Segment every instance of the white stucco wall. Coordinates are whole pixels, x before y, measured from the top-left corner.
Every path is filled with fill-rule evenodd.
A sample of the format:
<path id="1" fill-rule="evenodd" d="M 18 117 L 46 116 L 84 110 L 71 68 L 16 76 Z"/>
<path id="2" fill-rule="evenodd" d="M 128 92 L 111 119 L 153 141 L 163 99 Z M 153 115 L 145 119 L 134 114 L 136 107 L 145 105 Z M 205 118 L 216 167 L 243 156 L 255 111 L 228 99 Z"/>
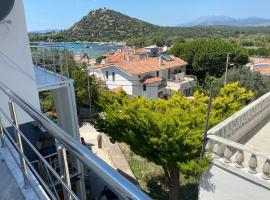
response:
<path id="1" fill-rule="evenodd" d="M 25 99 L 38 109 L 40 108 L 37 88 L 34 73 L 32 61 L 26 26 L 25 16 L 23 4 L 22 0 L 16 0 L 13 10 L 11 12 L 4 21 L 6 20 L 10 20 L 11 24 L 4 22 L 0 23 L 0 81 L 6 85 L 20 96 Z M 0 106 L 4 108 L 8 114 L 7 103 L 8 99 L 0 91 Z M 30 121 L 30 118 L 19 110 L 18 109 L 19 121 L 21 123 Z"/>
<path id="2" fill-rule="evenodd" d="M 269 188 L 254 182 L 251 180 L 245 179 L 237 174 L 229 170 L 225 170 L 220 167 L 216 165 L 212 165 L 209 171 L 201 177 L 200 186 L 199 196 L 199 200 L 270 200 L 270 192 Z"/>
<path id="3" fill-rule="evenodd" d="M 151 99 L 157 100 L 158 98 L 158 88 L 157 83 L 153 83 L 155 84 L 148 84 L 146 90 L 145 92 L 144 90 L 144 95 L 146 98 Z"/>
<path id="4" fill-rule="evenodd" d="M 139 85 L 138 80 L 128 74 L 117 68 L 112 66 L 112 67 L 105 68 L 101 70 L 101 71 L 103 75 L 102 79 L 105 81 L 109 89 L 113 89 L 115 88 L 122 87 L 126 93 L 130 95 L 134 95 L 133 92 L 133 86 L 131 85 Z M 113 71 L 115 74 L 115 81 L 112 80 L 112 75 Z M 108 71 L 108 79 L 106 79 L 106 71 Z"/>

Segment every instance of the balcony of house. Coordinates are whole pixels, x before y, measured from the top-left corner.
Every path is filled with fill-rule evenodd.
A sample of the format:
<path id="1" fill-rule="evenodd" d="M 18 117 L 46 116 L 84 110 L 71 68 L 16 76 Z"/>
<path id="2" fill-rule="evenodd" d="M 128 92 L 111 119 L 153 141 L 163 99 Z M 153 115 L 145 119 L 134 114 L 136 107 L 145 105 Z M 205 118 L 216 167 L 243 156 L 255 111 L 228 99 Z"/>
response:
<path id="1" fill-rule="evenodd" d="M 68 78 L 68 77 L 61 75 L 61 73 L 58 73 L 54 71 L 49 70 L 46 68 L 42 66 L 34 66 L 34 70 L 36 81 L 36 82 L 39 92 L 47 91 L 65 87 L 69 85 L 69 84 L 73 84 L 73 80 Z"/>
<path id="2" fill-rule="evenodd" d="M 200 188 L 200 199 L 268 199 L 270 191 L 270 137 L 269 133 L 270 127 L 270 93 L 268 93 L 263 96 L 213 128 L 208 131 L 208 141 L 207 148 L 212 156 L 211 166 L 208 172 L 201 177 Z M 230 191 L 226 197 L 221 195 Z"/>
<path id="3" fill-rule="evenodd" d="M 180 92 L 184 94 L 186 96 L 192 96 L 194 91 L 195 85 L 196 87 L 197 82 L 194 76 L 189 76 L 184 73 L 186 72 L 181 72 L 183 73 L 172 73 L 171 77 L 168 79 L 166 88 L 167 92 L 167 93 L 170 97 L 174 92 Z"/>
<path id="4" fill-rule="evenodd" d="M 164 78 L 158 86 L 158 90 L 161 91 L 159 90 L 164 90 L 165 89 L 167 85 L 167 82 Z"/>
<path id="5" fill-rule="evenodd" d="M 86 146 L 82 145 L 77 137 L 78 130 L 72 132 L 66 124 L 59 123 L 60 126 L 53 122 L 37 109 L 29 103 L 25 99 L 20 97 L 4 84 L 0 82 L 0 91 L 11 100 L 1 103 L 10 105 L 8 111 L 4 108 L 0 107 L 1 118 L 0 123 L 0 139 L 1 143 L 0 150 L 0 157 L 4 160 L 0 166 L 0 174 L 6 172 L 5 178 L 1 179 L 0 183 L 5 189 L 10 189 L 7 194 L 1 192 L 0 195 L 9 195 L 2 199 L 10 198 L 11 199 L 56 199 L 92 199 L 93 195 L 101 197 L 104 190 L 111 193 L 115 199 L 151 199 L 140 190 L 140 189 L 125 178 L 90 151 Z M 31 118 L 28 122 L 20 123 L 21 119 L 25 114 Z M 91 190 L 92 186 L 99 187 L 100 191 Z M 6 187 L 6 183 L 1 182 L 7 178 L 10 184 Z"/>

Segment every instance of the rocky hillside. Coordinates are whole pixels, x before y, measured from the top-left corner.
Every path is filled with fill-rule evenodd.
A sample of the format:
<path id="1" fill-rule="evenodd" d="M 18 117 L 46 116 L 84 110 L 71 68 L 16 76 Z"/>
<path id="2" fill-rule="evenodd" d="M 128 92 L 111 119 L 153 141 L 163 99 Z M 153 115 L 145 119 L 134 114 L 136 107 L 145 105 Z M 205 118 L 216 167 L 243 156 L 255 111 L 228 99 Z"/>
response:
<path id="1" fill-rule="evenodd" d="M 74 40 L 78 40 L 85 41 L 83 40 L 92 41 L 121 41 L 130 38 L 144 36 L 156 31 L 159 27 L 143 21 L 127 16 L 115 11 L 104 8 L 97 10 L 91 11 L 87 16 L 83 17 L 80 21 L 76 23 L 69 29 L 64 33 L 69 39 Z"/>

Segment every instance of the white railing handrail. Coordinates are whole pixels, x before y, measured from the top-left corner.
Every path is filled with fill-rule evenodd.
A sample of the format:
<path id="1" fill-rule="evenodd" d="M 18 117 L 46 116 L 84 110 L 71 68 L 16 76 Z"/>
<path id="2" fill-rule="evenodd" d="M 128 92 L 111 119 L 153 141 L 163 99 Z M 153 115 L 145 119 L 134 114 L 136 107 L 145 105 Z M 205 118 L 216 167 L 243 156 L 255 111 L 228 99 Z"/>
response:
<path id="1" fill-rule="evenodd" d="M 73 155 L 93 171 L 106 182 L 111 189 L 115 192 L 123 199 L 132 199 L 136 200 L 151 199 L 136 186 L 130 182 L 122 176 L 94 154 L 86 147 L 81 144 L 53 122 L 39 110 L 37 109 L 28 102 L 9 89 L 7 86 L 0 82 L 0 90 L 4 92 L 7 96 L 23 110 L 36 121 L 42 125 L 48 132 L 52 136 L 58 141 Z"/>

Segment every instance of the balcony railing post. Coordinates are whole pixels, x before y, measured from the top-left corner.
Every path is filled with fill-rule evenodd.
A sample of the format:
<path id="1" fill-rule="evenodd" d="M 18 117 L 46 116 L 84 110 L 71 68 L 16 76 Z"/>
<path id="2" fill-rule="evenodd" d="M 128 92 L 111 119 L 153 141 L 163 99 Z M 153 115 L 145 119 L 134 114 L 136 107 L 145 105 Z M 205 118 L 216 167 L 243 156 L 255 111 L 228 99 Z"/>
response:
<path id="1" fill-rule="evenodd" d="M 15 127 L 19 130 L 19 127 L 17 115 L 15 105 L 13 101 L 8 101 L 9 107 L 11 118 Z M 26 162 L 23 156 L 19 153 L 21 169 L 23 174 L 24 181 L 25 187 L 26 188 L 30 186 L 30 184 L 27 178 L 27 167 Z M 15 133 L 16 141 L 18 148 L 20 149 L 21 153 L 24 153 L 21 137 L 21 136 L 16 129 L 14 129 Z"/>
<path id="2" fill-rule="evenodd" d="M 42 51 L 43 63 L 43 68 L 46 69 L 45 56 L 45 49 L 43 47 Z"/>
<path id="3" fill-rule="evenodd" d="M 1 140 L 1 147 L 4 148 L 5 146 L 4 136 L 3 125 L 2 120 L 0 115 L 0 132 L 1 136 L 0 134 Z"/>
<path id="4" fill-rule="evenodd" d="M 59 61 L 61 74 L 63 78 L 64 75 L 63 72 L 62 59 L 60 50 L 58 48 Z"/>
<path id="5" fill-rule="evenodd" d="M 61 177 L 64 181 L 68 187 L 69 188 L 71 189 L 71 186 L 70 177 L 68 164 L 67 157 L 66 149 L 61 145 L 57 142 L 57 151 L 59 162 Z M 64 196 L 65 200 L 72 200 L 72 198 L 70 194 L 66 191 L 64 189 Z"/>

